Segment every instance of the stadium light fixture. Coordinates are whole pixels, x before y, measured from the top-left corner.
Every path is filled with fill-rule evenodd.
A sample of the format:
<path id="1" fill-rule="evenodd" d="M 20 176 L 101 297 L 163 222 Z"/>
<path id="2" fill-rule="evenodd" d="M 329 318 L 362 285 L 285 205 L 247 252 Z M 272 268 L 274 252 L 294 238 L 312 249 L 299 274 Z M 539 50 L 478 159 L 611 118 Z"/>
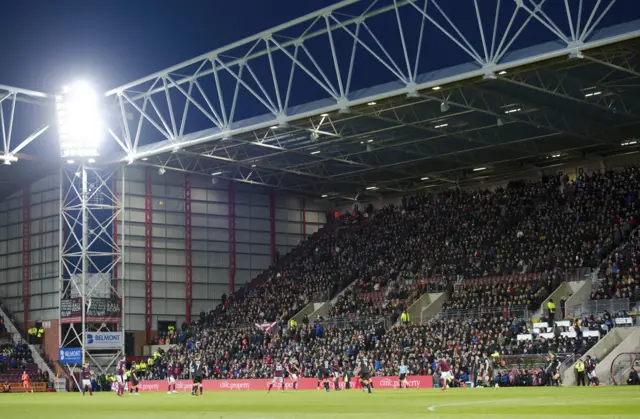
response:
<path id="1" fill-rule="evenodd" d="M 621 143 L 621 147 L 622 146 L 634 145 L 638 143 L 637 142 L 636 140 L 630 140 L 632 141 L 628 141 Z"/>
<path id="2" fill-rule="evenodd" d="M 595 91 L 597 92 L 592 92 L 585 94 L 585 97 L 589 97 L 601 95 L 603 93 L 600 91 Z"/>
<path id="3" fill-rule="evenodd" d="M 323 117 L 327 117 L 330 115 L 328 113 L 324 113 L 319 116 Z"/>
<path id="4" fill-rule="evenodd" d="M 368 102 L 367 105 L 369 106 L 373 106 L 377 104 L 375 101 L 370 101 L 372 102 Z"/>
<path id="5" fill-rule="evenodd" d="M 557 153 L 558 154 L 554 154 L 550 157 L 554 158 L 558 158 L 561 157 L 561 154 Z"/>
<path id="6" fill-rule="evenodd" d="M 213 173 L 212 172 L 212 176 L 217 176 L 222 174 L 222 172 L 220 171 L 218 171 Z"/>
<path id="7" fill-rule="evenodd" d="M 164 167 L 160 167 L 158 170 L 158 174 L 161 176 L 165 174 L 166 173 L 166 169 Z"/>
<path id="8" fill-rule="evenodd" d="M 441 89 L 441 86 L 436 86 L 432 88 L 432 90 L 437 91 Z"/>
<path id="9" fill-rule="evenodd" d="M 279 127 L 277 126 L 273 125 L 275 126 L 271 126 L 270 129 L 273 130 L 277 129 Z"/>
<path id="10" fill-rule="evenodd" d="M 500 71 L 498 74 L 501 75 L 506 75 L 507 73 L 507 71 L 505 70 Z"/>
<path id="11" fill-rule="evenodd" d="M 252 164 L 251 167 L 254 168 L 256 167 L 256 164 Z"/>
<path id="12" fill-rule="evenodd" d="M 425 177 L 427 176 L 423 177 L 422 176 L 421 181 L 423 181 L 429 180 L 429 177 Z"/>
<path id="13" fill-rule="evenodd" d="M 6 165 L 10 166 L 12 162 L 16 162 L 19 160 L 18 159 L 15 155 L 11 154 L 2 154 L 4 155 L 0 155 L 0 160 L 2 160 L 4 165 Z"/>
<path id="14" fill-rule="evenodd" d="M 326 194 L 321 195 L 322 198 L 325 198 L 329 196 Z"/>
<path id="15" fill-rule="evenodd" d="M 474 168 L 473 171 L 475 172 L 482 171 L 486 170 L 486 167 L 476 167 L 478 168 Z"/>
<path id="16" fill-rule="evenodd" d="M 68 159 L 67 162 L 69 164 L 74 164 L 75 162 L 74 160 L 70 159 Z"/>
<path id="17" fill-rule="evenodd" d="M 438 129 L 440 128 L 444 128 L 448 126 L 448 123 L 443 123 L 445 124 L 440 124 L 435 126 L 434 128 Z"/>
<path id="18" fill-rule="evenodd" d="M 311 155 L 315 155 L 321 153 L 321 152 L 320 150 L 316 150 L 310 153 Z"/>
<path id="19" fill-rule="evenodd" d="M 370 186 L 365 189 L 367 190 L 375 190 L 379 189 L 375 186 Z"/>
<path id="20" fill-rule="evenodd" d="M 442 102 L 440 106 L 440 109 L 442 113 L 443 113 L 447 112 L 450 108 L 449 104 L 445 103 L 447 102 Z"/>
<path id="21" fill-rule="evenodd" d="M 140 160 L 144 161 L 148 161 L 148 158 L 146 157 L 144 157 Z"/>
<path id="22" fill-rule="evenodd" d="M 94 163 L 97 161 L 93 158 L 89 158 L 88 161 L 88 163 Z"/>
<path id="23" fill-rule="evenodd" d="M 513 108 L 515 109 L 510 109 L 506 111 L 505 110 L 505 114 L 509 114 L 519 112 L 521 111 L 521 108 Z"/>
<path id="24" fill-rule="evenodd" d="M 61 157 L 66 158 L 83 158 L 95 157 L 99 155 L 99 148 L 103 140 L 105 130 L 101 115 L 100 104 L 101 98 L 90 83 L 83 81 L 78 81 L 63 88 L 62 94 L 56 96 L 56 105 Z"/>

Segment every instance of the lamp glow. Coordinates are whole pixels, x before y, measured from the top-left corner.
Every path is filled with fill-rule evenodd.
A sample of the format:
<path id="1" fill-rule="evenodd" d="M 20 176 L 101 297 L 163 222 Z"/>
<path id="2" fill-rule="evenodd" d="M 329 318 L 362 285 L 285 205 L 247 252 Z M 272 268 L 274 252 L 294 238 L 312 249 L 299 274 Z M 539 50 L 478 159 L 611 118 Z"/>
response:
<path id="1" fill-rule="evenodd" d="M 104 129 L 100 109 L 100 97 L 91 85 L 86 82 L 77 82 L 63 88 L 63 93 L 56 98 L 56 105 L 61 156 L 65 158 L 77 157 L 82 158 L 94 157 L 99 155 L 99 147 L 103 139 Z"/>

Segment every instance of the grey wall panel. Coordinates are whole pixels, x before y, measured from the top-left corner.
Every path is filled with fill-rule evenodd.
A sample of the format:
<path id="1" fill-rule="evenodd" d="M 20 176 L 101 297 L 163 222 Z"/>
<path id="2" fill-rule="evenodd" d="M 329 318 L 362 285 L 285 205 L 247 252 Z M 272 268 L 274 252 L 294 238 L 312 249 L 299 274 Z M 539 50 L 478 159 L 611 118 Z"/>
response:
<path id="1" fill-rule="evenodd" d="M 167 318 L 183 319 L 185 288 L 185 202 L 184 175 L 172 172 L 160 176 L 153 170 L 151 178 L 152 236 L 154 319 Z M 207 178 L 191 176 L 192 213 L 193 315 L 201 310 L 213 308 L 223 294 L 228 292 L 229 259 L 228 228 L 228 196 L 227 183 L 221 180 L 215 185 Z M 58 235 L 59 192 L 56 175 L 36 181 L 31 185 L 30 228 L 32 312 L 36 314 L 54 312 L 57 317 Z M 125 285 L 127 329 L 144 330 L 144 316 L 145 270 L 144 265 L 145 169 L 129 166 L 126 171 L 125 192 L 125 211 L 118 223 L 125 221 Z M 247 283 L 269 265 L 271 252 L 270 243 L 270 191 L 243 184 L 236 184 L 236 288 Z M 21 307 L 22 191 L 0 202 L 0 295 L 16 308 Z M 276 194 L 276 246 L 282 255 L 302 240 L 302 198 Z M 325 207 L 307 201 L 307 235 L 311 234 L 323 224 Z"/>
<path id="2" fill-rule="evenodd" d="M 145 319 L 144 314 L 127 314 L 125 320 L 126 324 L 125 326 L 127 330 L 144 330 L 145 326 Z M 127 312 L 129 313 L 131 309 L 129 305 L 127 305 Z"/>

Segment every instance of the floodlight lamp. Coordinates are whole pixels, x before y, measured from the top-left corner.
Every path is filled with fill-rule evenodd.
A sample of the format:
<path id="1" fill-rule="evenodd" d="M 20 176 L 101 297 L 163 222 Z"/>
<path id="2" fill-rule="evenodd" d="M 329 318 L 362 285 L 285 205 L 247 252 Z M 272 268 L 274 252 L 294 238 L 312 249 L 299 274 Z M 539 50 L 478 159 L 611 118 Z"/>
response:
<path id="1" fill-rule="evenodd" d="M 62 88 L 63 94 L 56 96 L 56 106 L 61 156 L 68 159 L 76 157 L 81 158 L 95 157 L 99 155 L 99 147 L 103 139 L 104 129 L 100 109 L 100 97 L 96 91 L 88 82 L 79 81 Z"/>

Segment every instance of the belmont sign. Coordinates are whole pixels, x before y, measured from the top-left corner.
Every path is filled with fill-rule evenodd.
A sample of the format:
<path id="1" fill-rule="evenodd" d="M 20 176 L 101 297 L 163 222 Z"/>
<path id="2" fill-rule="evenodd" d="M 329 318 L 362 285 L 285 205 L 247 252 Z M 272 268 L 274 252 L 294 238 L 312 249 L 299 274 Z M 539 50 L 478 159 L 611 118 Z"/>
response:
<path id="1" fill-rule="evenodd" d="M 123 336 L 121 332 L 87 332 L 86 337 L 86 345 L 88 348 L 103 349 L 107 349 L 118 348 L 122 347 L 123 343 Z"/>

